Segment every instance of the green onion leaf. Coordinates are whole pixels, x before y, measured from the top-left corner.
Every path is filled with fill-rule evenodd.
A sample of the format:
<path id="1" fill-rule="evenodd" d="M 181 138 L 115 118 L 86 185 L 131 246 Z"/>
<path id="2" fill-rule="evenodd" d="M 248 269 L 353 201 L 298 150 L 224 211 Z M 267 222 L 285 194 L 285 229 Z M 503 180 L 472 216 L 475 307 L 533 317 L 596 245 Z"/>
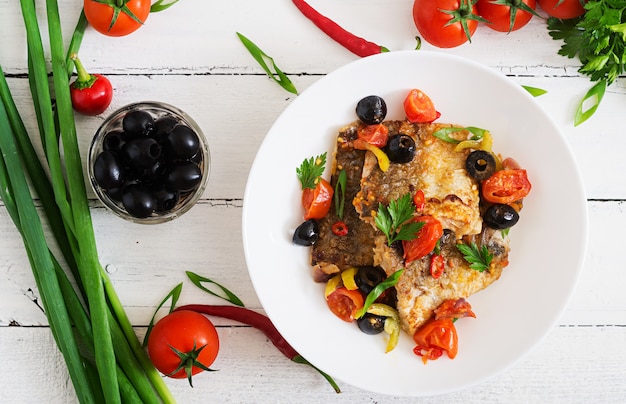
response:
<path id="1" fill-rule="evenodd" d="M 574 126 L 577 126 L 581 124 L 591 117 L 596 111 L 604 96 L 607 85 L 607 80 L 602 80 L 597 83 L 587 92 L 582 100 L 579 104 L 576 113 L 574 121 Z"/>
<path id="2" fill-rule="evenodd" d="M 290 80 L 278 67 L 272 58 L 265 53 L 255 44 L 245 36 L 237 32 L 238 37 L 246 48 L 267 74 L 270 78 L 280 85 L 284 89 L 289 92 L 297 95 L 298 91 Z M 266 62 L 267 59 L 270 62 L 274 71 L 272 71 Z"/>
<path id="3" fill-rule="evenodd" d="M 233 293 L 227 289 L 227 288 L 212 280 L 189 271 L 185 271 L 188 277 L 192 283 L 202 290 L 212 295 L 220 298 L 240 307 L 245 307 L 242 301 Z M 223 293 L 225 295 L 221 295 L 210 290 L 203 285 L 202 286 L 202 282 L 213 284 L 219 288 Z"/>
<path id="4" fill-rule="evenodd" d="M 383 292 L 387 289 L 392 287 L 396 285 L 400 277 L 404 271 L 404 269 L 400 269 L 395 272 L 390 276 L 376 286 L 367 296 L 364 305 L 357 313 L 355 317 L 360 318 L 366 313 L 369 308 Z"/>
<path id="5" fill-rule="evenodd" d="M 521 86 L 530 93 L 533 97 L 537 97 L 547 93 L 547 90 L 542 89 L 540 88 L 523 85 Z"/>
<path id="6" fill-rule="evenodd" d="M 336 186 L 335 185 L 334 200 L 335 209 L 337 216 L 341 219 L 343 219 L 344 212 L 345 198 L 345 193 L 347 178 L 346 172 L 342 169 L 338 174 Z"/>
<path id="7" fill-rule="evenodd" d="M 180 0 L 175 0 L 168 2 L 164 0 L 157 0 L 151 5 L 150 10 L 151 13 L 155 12 L 159 12 L 167 9 L 179 1 Z"/>
<path id="8" fill-rule="evenodd" d="M 154 321 L 156 317 L 157 313 L 163 306 L 167 301 L 171 299 L 169 313 L 171 313 L 175 307 L 179 299 L 183 287 L 183 283 L 181 282 L 172 289 L 165 297 L 160 303 L 157 307 L 149 323 L 143 342 L 142 346 L 143 348 L 147 347 L 149 337 L 154 326 Z"/>

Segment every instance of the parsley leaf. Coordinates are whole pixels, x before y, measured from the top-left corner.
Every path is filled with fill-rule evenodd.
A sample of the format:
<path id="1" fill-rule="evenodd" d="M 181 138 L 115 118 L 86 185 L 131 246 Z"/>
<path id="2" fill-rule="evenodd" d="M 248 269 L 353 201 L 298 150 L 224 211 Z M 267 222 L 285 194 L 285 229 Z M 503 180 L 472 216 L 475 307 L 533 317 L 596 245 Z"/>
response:
<path id="1" fill-rule="evenodd" d="M 489 252 L 486 246 L 479 247 L 473 242 L 469 245 L 461 243 L 456 245 L 459 251 L 464 255 L 464 259 L 470 264 L 470 268 L 474 269 L 480 272 L 484 272 L 485 270 L 489 270 L 490 264 L 493 258 L 493 254 Z"/>
<path id="2" fill-rule="evenodd" d="M 390 201 L 388 207 L 380 203 L 375 219 L 375 225 L 387 236 L 388 244 L 389 245 L 398 240 L 410 240 L 415 238 L 417 233 L 423 226 L 424 222 L 415 222 L 409 221 L 415 213 L 415 207 L 412 200 L 411 194 L 407 193 L 395 200 Z"/>
<path id="3" fill-rule="evenodd" d="M 303 190 L 307 188 L 315 189 L 318 179 L 324 173 L 327 155 L 326 152 L 314 158 L 305 159 L 301 164 L 299 168 L 296 169 L 297 176 L 301 183 L 301 186 Z"/>

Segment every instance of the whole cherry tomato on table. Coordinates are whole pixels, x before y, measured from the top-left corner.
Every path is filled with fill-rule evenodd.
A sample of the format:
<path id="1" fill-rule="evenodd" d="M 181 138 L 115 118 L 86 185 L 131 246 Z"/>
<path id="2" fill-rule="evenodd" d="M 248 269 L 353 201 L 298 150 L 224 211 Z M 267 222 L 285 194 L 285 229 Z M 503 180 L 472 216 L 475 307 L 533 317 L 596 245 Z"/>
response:
<path id="1" fill-rule="evenodd" d="M 203 315 L 192 311 L 182 310 L 173 312 L 164 317 L 155 324 L 148 339 L 148 352 L 150 359 L 158 370 L 165 375 L 174 378 L 187 378 L 192 385 L 192 376 L 204 370 L 210 370 L 209 366 L 215 361 L 219 350 L 219 339 L 215 328 L 211 321 Z"/>
<path id="2" fill-rule="evenodd" d="M 477 15 L 477 10 L 475 4 L 477 0 L 415 0 L 413 7 L 413 16 L 414 22 L 423 39 L 435 46 L 442 48 L 449 48 L 458 46 L 470 40 L 477 28 L 479 21 L 484 21 L 481 17 Z"/>
<path id="3" fill-rule="evenodd" d="M 70 86 L 70 93 L 73 108 L 78 112 L 85 115 L 98 115 L 105 111 L 112 101 L 113 93 L 113 89 L 109 80 L 105 77 L 99 74 L 89 74 L 85 69 L 75 53 L 71 57 L 74 62 L 77 72 L 77 78 Z"/>
<path id="4" fill-rule="evenodd" d="M 539 5 L 549 16 L 561 19 L 571 19 L 582 15 L 585 13 L 584 4 L 587 1 L 581 0 L 536 0 Z"/>
<path id="5" fill-rule="evenodd" d="M 84 0 L 84 12 L 87 20 L 93 28 L 104 35 L 117 37 L 127 35 L 139 29 L 145 22 L 150 12 L 151 4 L 151 0 Z"/>
<path id="6" fill-rule="evenodd" d="M 478 14 L 486 20 L 485 25 L 490 28 L 502 32 L 509 32 L 517 30 L 526 25 L 534 14 L 538 16 L 535 10 L 536 6 L 536 0 L 478 0 L 476 5 Z"/>

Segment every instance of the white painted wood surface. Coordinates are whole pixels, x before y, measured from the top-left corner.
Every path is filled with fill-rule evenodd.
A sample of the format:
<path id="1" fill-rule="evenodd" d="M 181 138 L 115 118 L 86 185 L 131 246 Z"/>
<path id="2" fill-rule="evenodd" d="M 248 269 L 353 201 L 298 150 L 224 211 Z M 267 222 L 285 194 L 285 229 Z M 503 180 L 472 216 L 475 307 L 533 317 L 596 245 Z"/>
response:
<path id="1" fill-rule="evenodd" d="M 100 255 L 138 333 L 142 335 L 156 304 L 190 270 L 215 279 L 232 289 L 251 308 L 262 310 L 249 279 L 242 251 L 241 214 L 246 177 L 257 149 L 270 126 L 294 97 L 269 80 L 236 38 L 235 32 L 244 33 L 275 59 L 301 92 L 325 74 L 357 58 L 324 36 L 287 1 L 232 0 L 220 2 L 182 0 L 171 9 L 150 16 L 144 28 L 125 38 L 108 38 L 88 29 L 80 52 L 84 65 L 110 77 L 116 92 L 110 111 L 128 103 L 148 99 L 174 103 L 195 118 L 208 136 L 213 160 L 209 187 L 196 207 L 176 221 L 155 228 L 130 224 L 112 215 L 94 200 L 92 210 Z M 216 321 L 223 344 L 216 366 L 221 371 L 197 377 L 194 390 L 181 381 L 166 380 L 180 403 L 305 402 L 455 403 L 482 402 L 526 403 L 531 402 L 623 402 L 626 394 L 626 272 L 623 256 L 626 189 L 626 137 L 622 131 L 626 123 L 626 80 L 619 78 L 608 90 L 600 109 L 591 120 L 576 128 L 572 123 L 575 105 L 592 84 L 577 73 L 577 62 L 557 55 L 558 44 L 548 36 L 544 21 L 535 18 L 525 29 L 506 35 L 481 27 L 470 45 L 442 51 L 476 60 L 511 77 L 516 82 L 549 90 L 539 101 L 560 126 L 579 163 L 587 193 L 589 213 L 589 246 L 580 282 L 559 323 L 533 351 L 510 368 L 476 386 L 449 395 L 416 399 L 376 395 L 339 382 L 344 392 L 337 396 L 314 371 L 286 360 L 258 331 L 229 321 Z M 75 401 L 73 390 L 38 302 L 38 293 L 18 235 L 1 205 L 0 209 L 0 403 L 66 403 Z M 349 29 L 394 50 L 412 49 L 417 33 L 411 21 L 411 0 L 310 0 L 311 4 Z M 0 61 L 29 130 L 37 127 L 28 94 L 25 36 L 18 1 L 0 0 Z M 82 5 L 80 1 L 61 0 L 62 21 L 68 40 Z M 92 135 L 104 116 L 76 118 L 84 153 Z M 212 300 L 187 282 L 180 303 Z M 40 15 L 45 15 L 43 1 L 37 1 Z M 558 236 L 564 229 L 544 229 Z M 423 49 L 435 49 L 424 43 Z"/>

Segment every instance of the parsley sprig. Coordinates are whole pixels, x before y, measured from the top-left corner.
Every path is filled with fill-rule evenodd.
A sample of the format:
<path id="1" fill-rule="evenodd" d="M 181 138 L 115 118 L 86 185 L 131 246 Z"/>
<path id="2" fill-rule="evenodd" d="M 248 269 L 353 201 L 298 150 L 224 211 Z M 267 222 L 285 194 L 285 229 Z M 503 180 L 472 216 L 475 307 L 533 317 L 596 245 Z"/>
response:
<path id="1" fill-rule="evenodd" d="M 296 170 L 297 176 L 300 181 L 302 189 L 310 188 L 314 189 L 318 182 L 319 177 L 324 173 L 327 156 L 326 152 L 316 157 L 310 157 L 309 159 L 305 159 Z"/>
<path id="2" fill-rule="evenodd" d="M 462 243 L 457 244 L 456 246 L 460 252 L 464 255 L 464 259 L 470 264 L 470 268 L 474 269 L 480 272 L 484 272 L 484 271 L 489 269 L 493 256 L 484 245 L 480 248 L 476 245 L 477 244 L 473 242 L 469 245 Z"/>
<path id="3" fill-rule="evenodd" d="M 410 221 L 415 213 L 415 206 L 412 200 L 411 194 L 407 193 L 395 200 L 390 201 L 388 207 L 380 203 L 375 219 L 375 225 L 387 236 L 388 246 L 399 240 L 411 240 L 415 238 L 418 231 L 423 227 L 424 223 L 420 222 Z"/>
<path id="4" fill-rule="evenodd" d="M 626 2 L 617 0 L 599 0 L 585 3 L 586 12 L 580 17 L 568 20 L 562 20 L 551 17 L 548 21 L 548 28 L 550 36 L 556 40 L 563 40 L 563 44 L 558 53 L 569 58 L 573 58 L 577 56 L 582 64 L 578 72 L 589 76 L 591 80 L 598 83 L 592 87 L 579 104 L 574 122 L 576 126 L 588 119 L 595 111 L 600 103 L 605 88 L 624 72 L 624 61 L 626 57 Z M 586 107 L 591 101 L 591 107 Z"/>

